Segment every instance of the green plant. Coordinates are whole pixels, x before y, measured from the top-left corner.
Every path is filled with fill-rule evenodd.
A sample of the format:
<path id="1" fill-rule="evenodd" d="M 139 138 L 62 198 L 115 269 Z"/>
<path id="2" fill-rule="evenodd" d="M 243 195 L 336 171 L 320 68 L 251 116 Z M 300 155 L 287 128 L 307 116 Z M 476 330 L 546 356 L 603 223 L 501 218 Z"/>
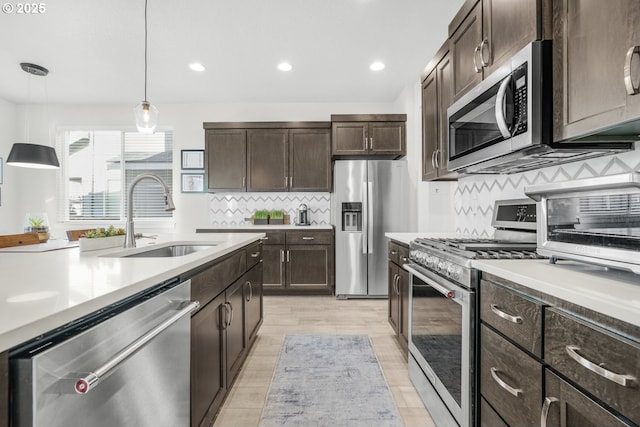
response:
<path id="1" fill-rule="evenodd" d="M 43 218 L 35 217 L 30 217 L 28 220 L 29 224 L 31 228 L 43 228 L 44 226 L 44 222 L 45 222 Z"/>
<path id="2" fill-rule="evenodd" d="M 284 219 L 284 211 L 282 210 L 271 210 L 270 214 L 269 215 L 271 219 L 274 219 L 279 220 Z"/>
<path id="3" fill-rule="evenodd" d="M 112 225 L 107 228 L 97 228 L 93 230 L 86 232 L 83 237 L 88 238 L 99 238 L 116 236 L 125 234 L 125 230 L 122 228 L 116 228 Z"/>
<path id="4" fill-rule="evenodd" d="M 264 220 L 268 219 L 269 211 L 265 210 L 256 210 L 254 213 L 254 219 Z"/>

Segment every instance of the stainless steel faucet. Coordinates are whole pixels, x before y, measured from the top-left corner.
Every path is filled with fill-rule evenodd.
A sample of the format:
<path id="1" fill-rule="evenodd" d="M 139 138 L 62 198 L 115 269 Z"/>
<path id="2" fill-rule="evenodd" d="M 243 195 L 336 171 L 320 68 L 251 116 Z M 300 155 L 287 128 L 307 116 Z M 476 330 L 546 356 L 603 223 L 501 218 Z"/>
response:
<path id="1" fill-rule="evenodd" d="M 136 185 L 141 181 L 145 179 L 153 179 L 162 185 L 164 189 L 165 205 L 165 211 L 173 211 L 175 208 L 170 191 L 166 183 L 159 177 L 153 174 L 143 174 L 136 177 L 131 183 L 128 189 L 127 196 L 127 211 L 126 234 L 124 248 L 131 248 L 136 247 L 135 238 L 133 214 L 133 191 Z"/>

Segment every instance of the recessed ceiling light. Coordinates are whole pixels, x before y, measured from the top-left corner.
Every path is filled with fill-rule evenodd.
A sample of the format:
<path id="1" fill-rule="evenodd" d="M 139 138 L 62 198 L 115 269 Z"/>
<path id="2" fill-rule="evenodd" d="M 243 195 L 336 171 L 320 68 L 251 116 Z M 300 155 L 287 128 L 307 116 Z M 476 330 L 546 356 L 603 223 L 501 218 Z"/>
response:
<path id="1" fill-rule="evenodd" d="M 281 71 L 291 71 L 293 67 L 292 66 L 292 65 L 286 62 L 282 62 L 276 67 Z"/>
<path id="2" fill-rule="evenodd" d="M 191 63 L 190 65 L 189 63 L 189 68 L 194 71 L 201 72 L 205 70 L 205 68 L 202 64 L 198 63 Z"/>
<path id="3" fill-rule="evenodd" d="M 370 65 L 370 69 L 373 71 L 379 71 L 384 69 L 385 68 L 385 64 L 381 62 L 377 61 L 379 62 L 375 62 Z"/>

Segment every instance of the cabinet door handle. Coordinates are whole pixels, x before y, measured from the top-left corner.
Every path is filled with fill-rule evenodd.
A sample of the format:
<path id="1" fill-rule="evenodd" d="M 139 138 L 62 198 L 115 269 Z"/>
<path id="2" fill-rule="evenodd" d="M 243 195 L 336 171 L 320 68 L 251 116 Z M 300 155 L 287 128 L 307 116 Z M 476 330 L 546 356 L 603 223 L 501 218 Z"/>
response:
<path id="1" fill-rule="evenodd" d="M 636 379 L 636 378 L 630 375 L 618 374 L 608 370 L 597 364 L 590 361 L 579 354 L 580 347 L 567 345 L 566 350 L 567 354 L 575 361 L 590 371 L 595 373 L 611 381 L 624 387 L 630 387 Z"/>
<path id="2" fill-rule="evenodd" d="M 255 252 L 250 255 L 253 258 L 257 258 L 260 254 L 260 252 Z"/>
<path id="3" fill-rule="evenodd" d="M 554 397 L 545 397 L 541 412 L 540 425 L 542 427 L 547 427 L 547 420 L 551 404 L 560 401 L 556 398 Z"/>
<path id="4" fill-rule="evenodd" d="M 259 239 L 263 241 L 269 240 L 269 237 L 267 236 L 263 237 Z"/>
<path id="5" fill-rule="evenodd" d="M 286 253 L 287 262 L 290 262 L 290 250 L 287 250 Z"/>
<path id="6" fill-rule="evenodd" d="M 304 236 L 303 235 L 302 240 L 306 240 L 308 241 L 313 240 L 316 238 L 312 236 Z"/>
<path id="7" fill-rule="evenodd" d="M 246 187 L 246 178 L 244 175 L 242 178 L 242 187 Z"/>
<path id="8" fill-rule="evenodd" d="M 232 322 L 233 322 L 234 312 L 232 304 L 230 302 L 226 303 L 228 304 L 230 312 L 230 316 L 229 321 L 227 326 L 231 326 Z"/>
<path id="9" fill-rule="evenodd" d="M 252 285 L 250 281 L 248 281 L 245 283 L 245 287 L 247 287 L 249 291 L 249 293 L 246 299 L 247 302 L 251 301 L 251 300 L 253 296 Z"/>
<path id="10" fill-rule="evenodd" d="M 368 139 L 369 138 L 365 137 L 363 143 L 364 141 L 364 146 L 363 148 L 365 152 L 368 148 Z"/>
<path id="11" fill-rule="evenodd" d="M 479 73 L 481 72 L 481 68 L 479 68 L 477 61 L 477 56 L 480 48 L 479 44 L 474 50 L 473 57 L 473 61 L 474 69 L 475 73 Z"/>
<path id="12" fill-rule="evenodd" d="M 432 152 L 431 161 L 432 168 L 436 169 L 435 162 L 435 156 L 436 152 L 434 152 L 436 151 Z"/>
<path id="13" fill-rule="evenodd" d="M 291 175 L 289 178 L 289 184 L 290 188 L 293 188 L 293 178 Z"/>
<path id="14" fill-rule="evenodd" d="M 482 67 L 486 67 L 489 65 L 489 61 L 485 61 L 484 56 L 484 49 L 485 45 L 488 45 L 488 41 L 487 39 L 483 39 L 479 47 L 479 50 L 481 62 Z M 491 56 L 489 50 L 489 57 Z"/>
<path id="15" fill-rule="evenodd" d="M 288 178 L 286 175 L 284 178 L 284 187 L 286 188 L 288 185 Z"/>
<path id="16" fill-rule="evenodd" d="M 495 304 L 491 304 L 490 307 L 492 312 L 494 313 L 501 318 L 516 324 L 522 324 L 523 320 L 522 317 L 518 316 L 514 316 L 507 313 L 499 309 L 497 305 Z"/>
<path id="17" fill-rule="evenodd" d="M 435 167 L 437 170 L 440 166 L 439 165 L 439 157 L 440 149 L 438 149 L 434 152 Z"/>
<path id="18" fill-rule="evenodd" d="M 280 251 L 281 255 L 281 263 L 284 263 L 285 261 L 285 256 L 284 252 L 286 251 L 282 250 Z"/>
<path id="19" fill-rule="evenodd" d="M 400 284 L 401 276 L 398 274 L 397 274 L 395 286 L 396 294 L 399 295 L 400 295 Z"/>
<path id="20" fill-rule="evenodd" d="M 634 56 L 640 56 L 640 46 L 632 46 L 627 52 L 624 67 L 624 83 L 626 87 L 628 95 L 635 95 L 640 93 L 640 86 L 635 86 L 631 74 L 631 67 Z"/>
<path id="21" fill-rule="evenodd" d="M 369 138 L 369 149 L 372 150 L 373 150 L 373 138 L 371 138 L 373 137 Z"/>
<path id="22" fill-rule="evenodd" d="M 409 258 L 405 257 L 401 257 L 402 262 L 405 263 L 409 261 Z"/>
<path id="23" fill-rule="evenodd" d="M 499 372 L 497 368 L 493 367 L 490 368 L 490 369 L 492 377 L 497 384 L 502 388 L 511 394 L 516 397 L 519 397 L 522 393 L 522 389 L 517 389 L 511 386 L 501 379 L 497 374 Z"/>
<path id="24" fill-rule="evenodd" d="M 395 256 L 397 253 L 397 251 L 393 250 L 391 251 L 390 252 L 390 256 Z"/>

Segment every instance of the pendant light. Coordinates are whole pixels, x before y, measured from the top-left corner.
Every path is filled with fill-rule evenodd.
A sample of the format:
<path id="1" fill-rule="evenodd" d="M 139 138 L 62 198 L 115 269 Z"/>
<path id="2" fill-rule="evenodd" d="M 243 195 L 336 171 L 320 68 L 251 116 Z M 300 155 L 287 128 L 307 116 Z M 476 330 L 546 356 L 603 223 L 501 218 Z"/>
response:
<path id="1" fill-rule="evenodd" d="M 59 162 L 54 148 L 50 146 L 28 143 L 29 138 L 28 125 L 28 113 L 25 113 L 25 143 L 14 143 L 7 159 L 6 163 L 9 165 L 24 167 L 48 169 L 59 168 Z M 47 69 L 39 65 L 28 63 L 21 63 L 20 66 L 26 72 L 32 75 L 45 77 L 48 73 Z"/>
<path id="2" fill-rule="evenodd" d="M 147 46 L 148 42 L 147 29 L 147 4 L 148 0 L 145 0 L 145 7 L 144 11 L 145 15 L 145 32 L 144 67 L 145 72 L 144 83 L 144 100 L 135 107 L 134 111 L 137 129 L 139 133 L 148 134 L 153 134 L 157 125 L 158 112 L 157 108 L 148 102 L 147 97 Z"/>

